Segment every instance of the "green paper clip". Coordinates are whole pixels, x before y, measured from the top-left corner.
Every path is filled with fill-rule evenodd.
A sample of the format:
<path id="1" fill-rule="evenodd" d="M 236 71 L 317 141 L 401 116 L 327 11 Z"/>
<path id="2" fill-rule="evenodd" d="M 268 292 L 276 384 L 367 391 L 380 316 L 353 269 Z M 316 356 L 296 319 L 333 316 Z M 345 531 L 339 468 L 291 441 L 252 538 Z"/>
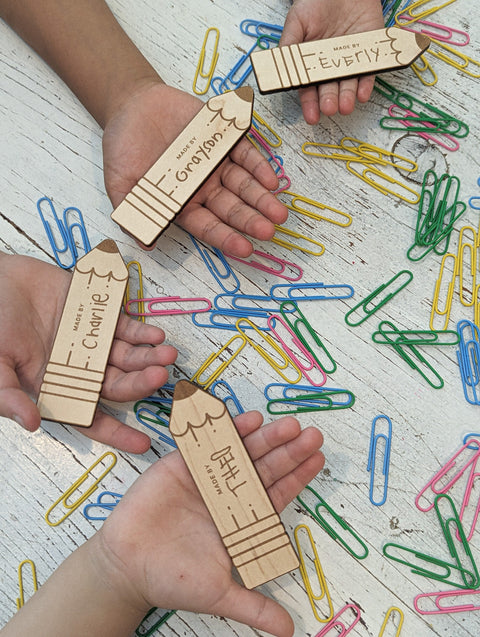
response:
<path id="1" fill-rule="evenodd" d="M 387 282 L 379 286 L 364 299 L 347 312 L 344 319 L 347 324 L 352 327 L 360 325 L 379 309 L 389 301 L 412 281 L 413 277 L 413 273 L 408 270 L 402 270 L 395 275 Z M 400 283 L 396 289 L 379 300 L 375 300 L 380 294 L 391 286 L 403 276 L 407 277 L 405 281 Z M 363 310 L 363 315 L 356 321 L 352 321 L 349 317 L 359 309 Z M 367 307 L 375 301 L 372 308 Z"/>
<path id="2" fill-rule="evenodd" d="M 460 336 L 456 331 L 452 330 L 383 330 L 382 332 L 378 331 L 373 333 L 372 340 L 377 344 L 392 344 L 392 340 L 398 345 L 434 345 L 438 346 L 455 345 L 460 342 Z M 391 339 L 395 336 L 397 338 Z"/>
<path id="3" fill-rule="evenodd" d="M 361 538 L 356 533 L 338 514 L 333 511 L 322 497 L 311 487 L 308 485 L 304 488 L 311 492 L 319 500 L 313 511 L 298 495 L 296 499 L 329 535 L 340 543 L 350 554 L 358 559 L 365 559 L 368 554 L 368 548 Z M 353 548 L 347 544 L 340 534 L 335 531 L 332 527 L 319 512 L 320 507 L 325 508 L 339 525 L 342 529 L 346 531 L 360 544 L 363 549 L 363 553 L 357 554 Z"/>

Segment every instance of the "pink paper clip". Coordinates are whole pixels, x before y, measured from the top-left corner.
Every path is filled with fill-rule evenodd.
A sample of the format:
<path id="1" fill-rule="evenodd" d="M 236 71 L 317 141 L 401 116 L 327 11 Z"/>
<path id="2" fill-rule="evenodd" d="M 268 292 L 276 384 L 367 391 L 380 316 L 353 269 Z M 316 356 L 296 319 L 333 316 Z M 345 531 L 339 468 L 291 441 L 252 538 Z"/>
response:
<path id="1" fill-rule="evenodd" d="M 282 317 L 278 315 L 271 315 L 267 322 L 270 329 L 280 343 L 283 349 L 287 355 L 300 370 L 308 382 L 312 385 L 318 387 L 323 386 L 327 379 L 325 372 Z M 284 338 L 280 334 L 276 326 L 277 322 L 281 325 L 284 331 L 288 332 L 288 337 L 294 345 L 299 351 L 302 357 L 308 361 L 306 363 L 300 360 L 296 354 L 292 351 L 291 346 L 287 344 Z M 317 372 L 317 378 L 312 377 L 311 372 Z"/>
<path id="2" fill-rule="evenodd" d="M 480 610 L 480 599 L 478 600 L 477 604 L 470 603 L 447 606 L 443 606 L 441 603 L 442 599 L 455 598 L 461 596 L 470 595 L 474 597 L 480 597 L 480 591 L 477 589 L 466 589 L 462 590 L 453 590 L 441 592 L 424 593 L 417 595 L 414 599 L 414 606 L 418 613 L 425 615 L 442 614 L 449 613 L 464 612 Z M 437 610 L 422 610 L 420 607 L 418 602 L 422 599 L 428 599 L 426 598 L 432 599 Z"/>
<path id="3" fill-rule="evenodd" d="M 470 502 L 470 498 L 474 487 L 475 480 L 480 477 L 480 472 L 475 469 L 480 456 L 478 455 L 472 466 L 465 490 L 459 514 L 459 518 L 463 524 L 465 512 L 468 508 Z M 473 535 L 480 512 L 480 495 L 478 495 L 475 510 L 474 510 L 472 522 L 468 534 L 465 532 L 467 541 L 470 541 Z M 457 536 L 458 538 L 458 531 Z"/>
<path id="4" fill-rule="evenodd" d="M 272 262 L 279 265 L 278 268 L 266 266 L 254 259 L 247 261 L 247 260 L 224 253 L 224 256 L 250 266 L 254 268 L 277 276 L 290 281 L 297 281 L 301 279 L 303 275 L 303 270 L 298 265 L 293 263 L 258 250 L 254 250 L 252 254 Z M 284 272 L 288 268 L 298 271 L 295 276 L 290 276 Z"/>
<path id="5" fill-rule="evenodd" d="M 420 117 L 411 111 L 392 103 L 388 110 L 390 116 L 398 120 L 401 124 L 407 128 L 417 126 L 417 123 L 409 119 L 401 119 L 397 117 L 398 112 L 406 118 L 414 118 L 426 128 L 431 128 L 433 133 L 429 133 L 422 131 L 413 131 L 418 135 L 447 150 L 452 152 L 457 151 L 460 147 L 459 142 L 453 137 L 447 133 L 442 132 L 439 127 L 432 122 L 423 122 Z M 449 144 L 445 141 L 446 140 L 451 143 Z"/>
<path id="6" fill-rule="evenodd" d="M 328 624 L 317 633 L 314 637 L 325 637 L 330 634 L 333 637 L 343 637 L 349 633 L 359 621 L 361 616 L 360 608 L 354 604 L 347 604 L 330 620 Z M 350 609 L 352 609 L 356 616 L 353 622 L 350 626 L 346 627 L 344 623 L 337 618 Z M 338 632 L 337 628 L 339 628 L 341 632 Z"/>
<path id="7" fill-rule="evenodd" d="M 453 28 L 429 21 L 425 20 L 417 20 L 414 24 L 423 25 L 427 28 L 414 29 L 408 27 L 408 16 L 401 15 L 397 18 L 400 24 L 403 18 L 407 20 L 406 24 L 401 26 L 406 30 L 421 33 L 435 40 L 448 43 L 454 46 L 464 46 L 470 43 L 470 35 L 464 31 Z M 455 34 L 460 35 L 463 41 L 455 41 L 453 38 Z"/>
<path id="8" fill-rule="evenodd" d="M 480 439 L 474 438 L 465 443 L 440 469 L 426 485 L 420 491 L 415 500 L 415 504 L 420 511 L 426 512 L 430 510 L 434 507 L 434 501 L 426 507 L 420 506 L 420 500 L 422 496 L 426 498 L 425 493 L 429 490 L 435 495 L 447 493 L 473 463 L 475 463 L 480 455 Z M 455 471 L 454 475 L 446 483 L 441 486 L 436 486 L 440 481 L 446 478 L 451 471 Z M 465 462 L 457 467 L 458 458 L 462 455 L 467 455 L 469 452 L 471 455 Z M 477 445 L 477 448 L 468 447 L 473 443 Z"/>
<path id="9" fill-rule="evenodd" d="M 201 297 L 184 298 L 179 296 L 166 296 L 164 297 L 156 297 L 150 298 L 132 299 L 128 301 L 125 307 L 126 313 L 131 316 L 155 316 L 164 315 L 187 314 L 193 313 L 206 312 L 211 309 L 212 305 L 211 300 Z M 199 302 L 205 305 L 201 307 L 190 307 L 187 309 L 182 309 L 170 307 L 169 309 L 154 309 L 155 304 L 180 303 L 187 303 L 189 302 Z M 139 310 L 136 312 L 130 309 L 132 304 L 138 304 Z M 142 310 L 142 304 L 146 307 Z"/>

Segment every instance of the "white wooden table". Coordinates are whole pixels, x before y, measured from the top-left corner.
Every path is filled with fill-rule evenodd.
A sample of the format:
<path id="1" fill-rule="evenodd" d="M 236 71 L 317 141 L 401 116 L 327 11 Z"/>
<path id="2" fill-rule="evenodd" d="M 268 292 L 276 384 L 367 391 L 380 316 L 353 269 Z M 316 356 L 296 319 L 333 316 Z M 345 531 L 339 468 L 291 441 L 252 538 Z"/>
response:
<path id="1" fill-rule="evenodd" d="M 448 560 L 445 543 L 434 513 L 419 513 L 413 502 L 418 491 L 462 443 L 465 433 L 478 430 L 480 408 L 464 400 L 454 347 L 421 349 L 446 381 L 443 390 L 433 389 L 390 349 L 372 344 L 371 335 L 380 320 L 391 320 L 401 328 L 428 329 L 433 293 L 441 258 L 433 253 L 418 263 L 410 263 L 405 255 L 414 238 L 416 207 L 382 194 L 350 175 L 340 163 L 304 156 L 299 148 L 304 140 L 337 143 L 346 134 L 389 149 L 408 150 L 420 163 L 420 178 L 434 157 L 437 169 L 461 177 L 461 200 L 479 194 L 478 81 L 431 57 L 439 76 L 437 86 L 425 88 L 410 69 L 387 75 L 385 79 L 469 123 L 470 133 L 457 152 L 433 151 L 417 136 L 379 128 L 379 118 L 387 113 L 387 101 L 378 94 L 349 117 L 335 116 L 312 128 L 303 122 L 296 92 L 264 96 L 256 94 L 256 110 L 284 140 L 279 150 L 294 190 L 353 215 L 353 223 L 346 228 L 326 223 L 290 219 L 287 223 L 325 244 L 325 253 L 318 258 L 272 244 L 256 246 L 302 265 L 305 282 L 350 283 L 356 295 L 350 300 L 306 303 L 301 306 L 339 365 L 327 384 L 350 389 L 357 398 L 352 409 L 299 415 L 302 426 L 315 425 L 325 434 L 326 467 L 311 484 L 366 542 L 370 553 L 365 560 L 356 560 L 317 525 L 296 501 L 289 505 L 282 518 L 290 535 L 297 524 L 308 523 L 316 543 L 336 612 L 347 603 L 357 603 L 363 615 L 351 634 L 378 636 L 386 609 L 398 605 L 406 615 L 402 635 L 420 637 L 462 637 L 480 635 L 480 612 L 420 616 L 412 607 L 415 594 L 450 588 L 417 575 L 381 555 L 384 542 L 395 542 Z M 144 253 L 110 219 L 111 206 L 103 188 L 101 131 L 52 71 L 5 25 L 0 23 L 0 192 L 0 249 L 52 261 L 52 253 L 36 210 L 36 202 L 43 194 L 52 197 L 59 210 L 74 204 L 82 210 L 92 246 L 109 236 L 116 240 L 125 260 L 138 259 L 143 269 L 146 295 L 214 296 L 221 291 L 203 264 L 185 231 L 171 226 L 153 252 Z M 39 432 L 30 434 L 3 418 L 0 429 L 0 455 L 3 474 L 0 489 L 0 621 L 2 625 L 13 615 L 18 594 L 17 566 L 25 557 L 35 561 L 39 584 L 102 523 L 86 521 L 79 509 L 55 529 L 44 523 L 45 511 L 73 481 L 107 449 L 63 426 L 46 422 Z M 253 41 L 238 30 L 241 20 L 248 17 L 282 25 L 289 3 L 281 0 L 232 2 L 162 3 L 149 0 L 139 3 L 113 0 L 109 3 L 122 25 L 167 82 L 190 92 L 200 47 L 207 27 L 216 25 L 221 32 L 217 74 L 224 75 Z M 230 338 L 233 332 L 193 327 L 188 315 L 158 320 L 180 353 L 169 379 L 190 377 L 200 364 Z M 378 508 L 369 502 L 369 475 L 366 470 L 372 419 L 386 413 L 394 424 L 387 503 Z M 223 373 L 245 406 L 266 412 L 263 391 L 266 382 L 280 382 L 274 371 L 249 347 Z M 297 637 L 316 634 L 322 626 L 314 617 L 298 570 L 263 587 L 264 591 L 285 605 L 294 617 Z M 364 324 L 353 329 L 344 324 L 345 311 L 401 269 L 410 269 L 415 276 L 408 288 Z M 160 635 L 251 635 L 259 632 L 219 618 L 179 612 L 160 629 Z M 142 458 L 118 452 L 118 463 L 100 487 L 123 493 L 143 470 L 170 449 L 157 441 Z M 431 18 L 469 32 L 473 39 L 464 52 L 478 59 L 480 20 L 476 0 L 459 0 Z M 262 294 L 280 280 L 231 261 L 241 283 L 241 292 Z M 455 252 L 460 225 L 478 226 L 478 212 L 469 208 L 452 236 L 451 249 Z M 473 318 L 471 308 L 461 307 L 456 289 L 450 329 L 462 318 Z M 131 405 L 109 405 L 123 420 L 137 427 Z M 474 557 L 480 558 L 479 531 L 470 542 Z M 390 622 L 384 636 L 396 634 Z"/>

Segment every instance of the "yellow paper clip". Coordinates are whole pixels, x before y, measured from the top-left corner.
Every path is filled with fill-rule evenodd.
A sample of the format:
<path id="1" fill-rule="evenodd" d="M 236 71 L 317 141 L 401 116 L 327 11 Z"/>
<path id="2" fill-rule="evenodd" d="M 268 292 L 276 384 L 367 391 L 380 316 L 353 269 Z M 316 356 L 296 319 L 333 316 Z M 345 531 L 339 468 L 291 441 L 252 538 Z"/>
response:
<path id="1" fill-rule="evenodd" d="M 257 132 L 262 138 L 270 147 L 275 148 L 279 147 L 282 143 L 282 139 L 280 137 L 266 122 L 256 111 L 253 111 L 252 120 L 252 124 Z"/>
<path id="2" fill-rule="evenodd" d="M 286 355 L 282 349 L 274 340 L 270 335 L 265 332 L 260 330 L 253 322 L 246 318 L 239 318 L 236 322 L 236 328 L 240 333 L 249 343 L 280 376 L 284 380 L 288 383 L 293 384 L 298 383 L 302 377 L 302 373 L 296 364 Z M 273 351 L 278 355 L 280 362 L 277 362 L 272 354 L 269 353 L 266 349 L 256 342 L 240 328 L 242 323 L 245 323 L 256 333 L 258 337 L 264 340 Z M 282 372 L 290 368 L 292 368 L 296 374 L 296 378 L 292 379 Z"/>
<path id="3" fill-rule="evenodd" d="M 354 138 L 346 136 L 342 139 L 340 143 L 343 148 L 359 155 L 366 160 L 364 163 L 377 163 L 383 165 L 388 165 L 400 170 L 410 173 L 418 170 L 418 165 L 415 161 L 403 156 Z"/>
<path id="4" fill-rule="evenodd" d="M 437 74 L 432 66 L 429 62 L 423 53 L 417 60 L 410 65 L 412 69 L 420 81 L 426 86 L 432 86 L 436 84 L 438 80 Z"/>
<path id="5" fill-rule="evenodd" d="M 243 334 L 236 334 L 223 346 L 218 351 L 211 354 L 193 375 L 190 379 L 190 381 L 194 382 L 206 389 L 213 383 L 240 352 L 243 348 L 247 341 Z M 208 368 L 216 362 L 220 362 L 218 366 L 204 381 L 202 378 Z M 236 350 L 232 353 L 231 351 L 232 345 L 235 341 L 240 341 Z M 230 356 L 225 360 L 220 360 L 224 351 Z"/>
<path id="6" fill-rule="evenodd" d="M 352 218 L 349 214 L 336 209 L 332 207 L 301 195 L 300 195 L 287 190 L 282 192 L 280 198 L 287 208 L 300 214 L 319 221 L 323 220 L 336 225 L 344 227 L 348 227 L 352 222 Z M 300 206 L 298 202 L 305 204 L 314 208 L 314 210 L 321 210 L 322 213 L 316 212 Z M 284 198 L 289 198 L 288 202 L 283 201 Z M 333 213 L 329 215 L 326 211 Z"/>
<path id="7" fill-rule="evenodd" d="M 130 260 L 126 265 L 129 276 L 126 287 L 125 291 L 124 300 L 124 310 L 126 310 L 127 303 L 133 299 L 130 293 L 130 284 L 131 270 L 134 270 L 136 265 L 138 280 L 138 287 L 136 299 L 143 299 L 144 297 L 142 270 L 139 262 L 135 260 Z M 144 303 L 139 301 L 138 308 L 138 313 L 143 315 L 144 311 Z M 145 322 L 145 316 L 139 315 L 137 320 Z"/>
<path id="8" fill-rule="evenodd" d="M 406 23 L 408 24 L 424 18 L 456 1 L 454 0 L 447 0 L 438 4 L 438 0 L 418 0 L 411 4 L 400 12 L 403 18 L 402 22 L 405 26 L 405 16 L 407 16 L 411 19 Z M 420 9 L 426 5 L 431 4 L 435 3 L 434 5 L 418 12 L 415 10 Z"/>
<path id="9" fill-rule="evenodd" d="M 314 615 L 317 620 L 322 623 L 328 623 L 333 616 L 334 610 L 327 584 L 318 555 L 315 543 L 312 536 L 310 528 L 304 524 L 298 524 L 294 530 L 294 536 L 300 563 L 299 569 L 302 577 L 311 606 Z M 314 594 L 312 583 L 309 577 L 304 552 L 302 551 L 301 544 L 299 537 L 299 531 L 304 528 L 308 536 L 309 542 L 314 556 L 313 561 L 317 578 L 320 586 L 320 594 Z M 329 616 L 323 619 L 318 613 L 316 603 L 324 599 L 326 598 L 328 605 Z"/>
<path id="10" fill-rule="evenodd" d="M 404 617 L 403 611 L 399 607 L 391 606 L 387 611 L 379 633 L 378 637 L 383 637 L 387 623 L 390 617 L 397 613 L 398 613 L 399 617 L 399 623 L 396 629 L 395 635 L 392 637 L 399 637 L 403 625 Z"/>
<path id="11" fill-rule="evenodd" d="M 48 510 L 45 515 L 45 520 L 49 526 L 57 526 L 62 522 L 75 510 L 97 489 L 100 482 L 111 470 L 115 466 L 117 459 L 116 455 L 112 452 L 108 451 L 99 458 L 63 493 Z M 88 479 L 94 469 L 107 458 L 110 458 L 110 463 L 105 469 L 99 477 L 95 479 L 94 483 L 72 503 L 68 503 L 68 498 L 77 491 L 82 484 Z M 60 503 L 67 510 L 60 519 L 54 522 L 50 520 L 50 514 Z"/>
<path id="12" fill-rule="evenodd" d="M 38 585 L 35 565 L 33 561 L 29 559 L 26 559 L 21 562 L 18 567 L 19 594 L 19 596 L 16 601 L 16 606 L 18 611 L 25 603 L 24 592 L 24 584 L 23 569 L 25 565 L 29 564 L 31 569 L 31 573 L 33 584 L 33 589 L 35 593 L 38 589 Z"/>
<path id="13" fill-rule="evenodd" d="M 474 297 L 474 322 L 477 327 L 479 327 L 480 325 L 480 294 L 479 287 L 480 289 L 480 284 L 477 284 L 475 288 Z"/>
<path id="14" fill-rule="evenodd" d="M 438 277 L 435 286 L 430 319 L 430 329 L 438 329 L 443 330 L 447 329 L 450 315 L 457 273 L 457 256 L 451 253 L 446 253 L 443 257 L 441 263 Z M 453 259 L 453 268 L 452 277 L 448 285 L 447 292 L 445 296 L 445 300 L 444 309 L 440 309 L 439 302 L 441 295 L 442 284 L 445 271 L 446 270 L 445 265 L 449 259 Z M 443 327 L 437 328 L 434 327 L 434 322 L 435 316 L 445 316 L 445 319 Z"/>
<path id="15" fill-rule="evenodd" d="M 343 161 L 347 161 L 367 163 L 367 160 L 358 153 L 348 150 L 342 146 L 337 144 L 329 144 L 317 142 L 303 142 L 301 149 L 304 154 L 310 156 Z M 323 149 L 327 152 L 319 152 L 319 150 L 311 150 L 313 149 Z"/>
<path id="16" fill-rule="evenodd" d="M 209 27 L 206 32 L 201 49 L 198 63 L 196 69 L 193 82 L 193 92 L 198 95 L 204 95 L 209 89 L 219 56 L 218 51 L 218 46 L 220 34 L 219 30 L 215 27 Z M 211 33 L 215 33 L 215 38 L 212 51 L 209 56 L 211 61 L 207 70 L 205 67 L 205 60 L 207 56 L 208 42 Z M 199 78 L 206 80 L 206 85 L 202 88 L 198 88 Z"/>
<path id="17" fill-rule="evenodd" d="M 465 226 L 460 229 L 457 254 L 457 264 L 459 279 L 459 292 L 461 304 L 466 307 L 470 307 L 474 305 L 475 301 L 476 277 L 477 261 L 477 237 L 475 229 L 471 226 Z M 466 290 L 471 290 L 471 300 L 465 299 L 464 294 Z M 469 231 L 472 235 L 471 240 L 464 240 L 464 236 Z M 465 260 L 465 252 L 468 256 Z M 467 263 L 465 268 L 464 259 Z"/>
<path id="18" fill-rule="evenodd" d="M 419 202 L 420 198 L 420 193 L 412 189 L 388 174 L 373 166 L 366 165 L 362 173 L 355 170 L 351 164 L 351 162 L 347 162 L 347 170 L 380 192 L 385 195 L 392 195 L 410 204 L 415 204 Z M 382 180 L 388 184 L 400 186 L 398 190 L 394 190 L 386 185 L 382 184 Z M 402 189 L 411 195 L 409 196 L 402 193 Z M 376 181 L 372 176 L 377 177 Z"/>
<path id="19" fill-rule="evenodd" d="M 432 39 L 436 46 L 437 46 L 444 50 L 439 51 L 429 48 L 428 53 L 455 68 L 465 74 L 476 79 L 480 77 L 480 70 L 476 72 L 476 73 L 468 69 L 469 66 L 475 66 L 480 69 L 480 63 L 472 58 L 448 45 L 435 39 Z"/>
<path id="20" fill-rule="evenodd" d="M 276 235 L 270 241 L 291 250 L 295 249 L 314 256 L 319 256 L 323 254 L 325 250 L 325 246 L 319 242 L 295 231 L 279 225 L 275 225 L 276 231 Z M 315 252 L 307 247 L 279 238 L 277 234 L 282 234 L 304 241 L 308 244 L 312 244 L 319 247 L 320 251 Z"/>

